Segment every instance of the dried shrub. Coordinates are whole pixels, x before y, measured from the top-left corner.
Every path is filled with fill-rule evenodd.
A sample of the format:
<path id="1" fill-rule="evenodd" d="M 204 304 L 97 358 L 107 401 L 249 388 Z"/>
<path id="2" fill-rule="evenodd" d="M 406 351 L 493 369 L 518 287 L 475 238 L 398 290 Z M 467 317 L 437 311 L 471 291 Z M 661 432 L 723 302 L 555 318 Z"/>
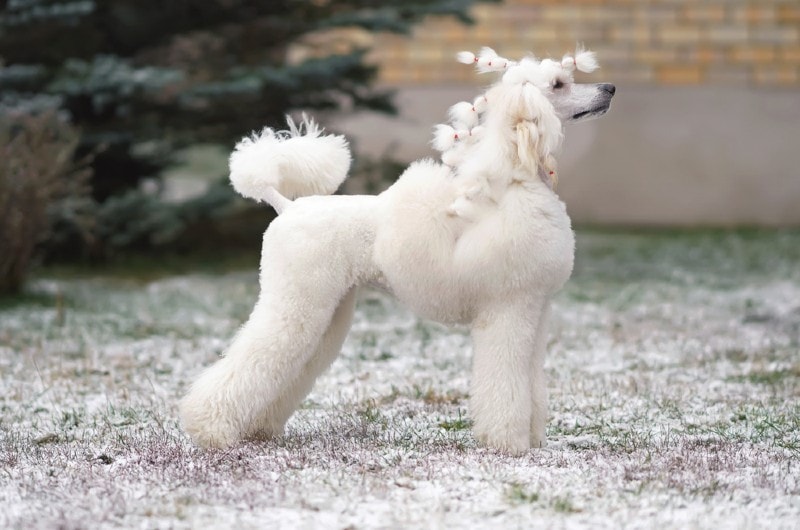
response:
<path id="1" fill-rule="evenodd" d="M 79 140 L 78 133 L 53 112 L 36 115 L 0 115 L 0 295 L 19 290 L 32 262 L 37 245 L 48 236 L 53 209 L 80 211 L 71 205 L 88 196 L 90 171 L 86 163 L 74 163 L 73 156 Z"/>

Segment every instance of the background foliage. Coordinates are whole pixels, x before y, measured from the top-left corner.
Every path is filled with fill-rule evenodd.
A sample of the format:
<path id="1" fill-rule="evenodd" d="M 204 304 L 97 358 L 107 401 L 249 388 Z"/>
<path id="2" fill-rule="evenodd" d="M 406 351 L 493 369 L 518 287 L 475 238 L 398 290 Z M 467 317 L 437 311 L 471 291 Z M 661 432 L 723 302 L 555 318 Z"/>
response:
<path id="1" fill-rule="evenodd" d="M 295 110 L 368 109 L 393 113 L 391 93 L 371 86 L 377 69 L 365 61 L 366 48 L 330 46 L 328 41 L 308 38 L 334 28 L 359 27 L 367 30 L 406 33 L 428 14 L 451 15 L 468 22 L 467 9 L 473 0 L 418 0 L 402 2 L 379 0 L 272 0 L 260 3 L 241 0 L 176 1 L 132 0 L 10 0 L 0 11 L 0 115 L 8 119 L 54 112 L 61 121 L 78 128 L 72 158 L 91 160 L 90 199 L 83 210 L 93 221 L 83 226 L 55 215 L 52 235 L 43 246 L 50 260 L 80 257 L 103 258 L 130 250 L 161 249 L 181 244 L 182 238 L 194 233 L 209 234 L 210 226 L 230 216 L 248 221 L 243 231 L 257 238 L 269 218 L 262 213 L 262 223 L 250 231 L 251 220 L 226 186 L 211 186 L 206 196 L 183 205 L 163 201 L 160 173 L 174 163 L 177 150 L 203 142 L 230 146 L 244 134 L 267 125 L 280 126 L 286 113 Z"/>
<path id="2" fill-rule="evenodd" d="M 73 154 L 79 138 L 72 128 L 58 119 L 51 111 L 38 116 L 19 116 L 14 119 L 0 116 L 0 221 L 0 294 L 18 291 L 21 286 L 37 245 L 48 236 L 56 218 L 58 223 L 70 223 L 75 230 L 89 230 L 91 221 L 86 215 L 89 170 L 73 161 Z"/>

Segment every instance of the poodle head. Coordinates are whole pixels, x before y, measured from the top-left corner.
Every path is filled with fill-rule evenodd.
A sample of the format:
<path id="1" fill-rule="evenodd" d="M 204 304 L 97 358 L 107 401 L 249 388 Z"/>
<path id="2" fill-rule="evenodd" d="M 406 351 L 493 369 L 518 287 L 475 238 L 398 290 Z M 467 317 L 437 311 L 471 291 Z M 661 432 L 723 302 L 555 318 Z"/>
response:
<path id="1" fill-rule="evenodd" d="M 575 70 L 590 72 L 599 68 L 594 53 L 579 48 L 574 55 L 565 55 L 560 61 L 549 59 L 540 60 L 530 56 L 516 62 L 500 57 L 491 48 L 483 48 L 478 56 L 469 52 L 460 52 L 456 58 L 464 64 L 474 64 L 480 73 L 503 72 L 503 77 L 473 103 L 461 102 L 450 108 L 451 125 L 438 125 L 433 146 L 443 152 L 443 161 L 449 165 L 459 165 L 468 158 L 473 166 L 479 153 L 485 159 L 493 159 L 493 168 L 500 159 L 555 181 L 555 156 L 563 138 L 563 123 L 583 121 L 601 116 L 608 111 L 616 88 L 610 84 L 580 84 L 574 82 L 573 74 Z"/>
<path id="2" fill-rule="evenodd" d="M 591 72 L 599 68 L 594 53 L 580 49 L 573 55 L 565 55 L 561 61 L 546 59 L 540 61 L 532 57 L 528 57 L 507 67 L 501 83 L 504 85 L 533 87 L 548 100 L 559 120 L 563 122 L 572 122 L 583 121 L 601 116 L 608 111 L 615 92 L 615 86 L 607 83 L 590 84 L 574 83 L 573 73 L 576 69 L 585 72 Z"/>

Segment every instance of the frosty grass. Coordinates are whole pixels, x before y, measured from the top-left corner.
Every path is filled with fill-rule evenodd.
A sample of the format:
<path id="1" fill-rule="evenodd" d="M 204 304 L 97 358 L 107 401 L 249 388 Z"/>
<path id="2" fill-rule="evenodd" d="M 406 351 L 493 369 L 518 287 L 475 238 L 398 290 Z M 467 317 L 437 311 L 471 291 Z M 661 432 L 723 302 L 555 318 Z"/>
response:
<path id="1" fill-rule="evenodd" d="M 265 443 L 246 443 L 225 451 L 203 451 L 193 447 L 177 425 L 176 402 L 202 368 L 215 360 L 249 312 L 258 292 L 256 271 L 173 275 L 149 281 L 116 275 L 74 276 L 45 271 L 32 282 L 24 296 L 0 307 L 0 528 L 84 528 L 89 527 L 224 528 L 798 528 L 800 524 L 800 232 L 680 234 L 579 234 L 575 276 L 556 300 L 548 360 L 551 412 L 548 447 L 516 458 L 477 446 L 471 435 L 467 397 L 471 351 L 467 333 L 420 320 L 381 292 L 362 290 L 353 328 L 342 354 L 290 422 L 285 437 Z"/>

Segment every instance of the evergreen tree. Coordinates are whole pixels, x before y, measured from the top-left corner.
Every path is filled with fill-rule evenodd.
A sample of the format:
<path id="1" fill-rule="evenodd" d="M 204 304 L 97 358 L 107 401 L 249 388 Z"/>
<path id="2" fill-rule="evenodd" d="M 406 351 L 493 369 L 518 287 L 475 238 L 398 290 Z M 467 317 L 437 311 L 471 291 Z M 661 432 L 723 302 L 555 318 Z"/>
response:
<path id="1" fill-rule="evenodd" d="M 230 143 L 244 132 L 280 122 L 287 111 L 297 108 L 326 109 L 343 105 L 392 112 L 391 94 L 371 88 L 376 68 L 365 64 L 363 48 L 309 59 L 297 64 L 285 64 L 287 47 L 305 35 L 329 28 L 355 26 L 374 31 L 407 32 L 427 14 L 448 14 L 469 22 L 467 9 L 473 0 L 193 0 L 9 0 L 0 13 L 0 112 L 33 112 L 56 107 L 83 131 L 77 157 L 94 154 L 93 195 L 99 202 L 137 185 L 142 178 L 156 175 L 168 162 L 175 149 L 200 141 Z"/>

